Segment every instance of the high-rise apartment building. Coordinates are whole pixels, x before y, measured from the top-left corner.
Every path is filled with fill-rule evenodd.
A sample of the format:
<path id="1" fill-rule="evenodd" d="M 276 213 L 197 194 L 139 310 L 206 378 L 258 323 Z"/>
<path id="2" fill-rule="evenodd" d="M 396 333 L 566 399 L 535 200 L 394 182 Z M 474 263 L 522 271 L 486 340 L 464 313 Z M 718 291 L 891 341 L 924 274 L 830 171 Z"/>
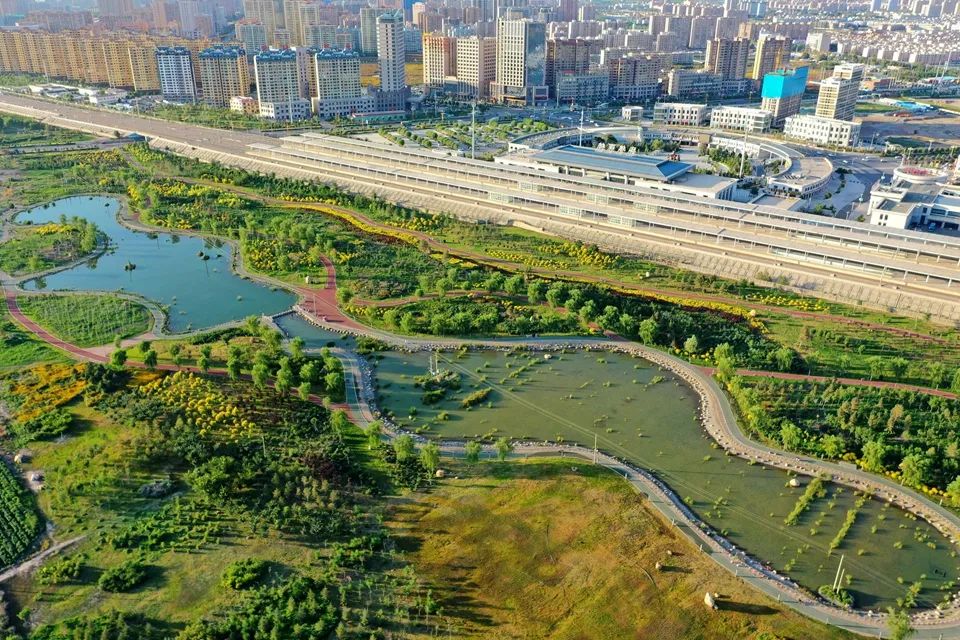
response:
<path id="1" fill-rule="evenodd" d="M 762 85 L 761 98 L 762 96 L 761 108 L 773 114 L 772 127 L 779 127 L 783 125 L 786 118 L 798 114 L 800 110 L 801 102 L 805 90 L 808 74 L 808 67 L 800 67 L 791 71 L 781 70 L 770 73 L 764 76 Z"/>
<path id="2" fill-rule="evenodd" d="M 192 103 L 196 101 L 196 84 L 193 65 L 190 50 L 184 47 L 157 47 L 156 52 L 158 75 L 161 93 L 164 100 L 180 103 Z"/>
<path id="3" fill-rule="evenodd" d="M 96 5 L 98 10 L 98 14 L 102 17 L 132 17 L 134 10 L 134 6 L 132 0 L 97 0 Z"/>
<path id="4" fill-rule="evenodd" d="M 745 77 L 750 46 L 750 40 L 737 38 L 732 40 L 724 39 L 713 39 L 707 43 L 705 64 L 704 69 L 708 71 L 719 75 L 725 80 L 737 79 Z"/>
<path id="5" fill-rule="evenodd" d="M 848 121 L 852 121 L 854 115 L 860 84 L 863 78 L 864 68 L 863 64 L 842 64 L 834 67 L 833 75 L 820 83 L 816 112 L 816 116 L 823 118 Z"/>
<path id="6" fill-rule="evenodd" d="M 323 49 L 327 48 L 332 49 L 337 48 L 337 30 L 334 25 L 322 24 L 305 24 L 302 26 L 304 34 L 303 38 L 305 46 Z"/>
<path id="7" fill-rule="evenodd" d="M 584 76 L 590 73 L 593 60 L 599 61 L 600 53 L 603 47 L 603 42 L 599 39 L 571 38 L 552 38 L 546 41 L 545 81 L 549 89 L 551 97 L 556 97 L 556 87 L 561 78 L 565 76 Z"/>
<path id="8" fill-rule="evenodd" d="M 660 89 L 659 80 L 661 68 L 661 60 L 659 56 L 655 56 L 631 53 L 607 62 L 606 66 L 609 74 L 609 88 L 611 96 L 614 100 L 628 102 L 653 100 L 659 95 Z"/>
<path id="9" fill-rule="evenodd" d="M 240 20 L 235 25 L 235 34 L 236 38 L 242 45 L 248 56 L 251 56 L 267 47 L 267 41 L 266 32 L 264 26 L 257 21 L 253 20 Z"/>
<path id="10" fill-rule="evenodd" d="M 212 106 L 223 108 L 229 107 L 231 98 L 237 96 L 248 96 L 250 88 L 250 81 L 245 51 L 240 48 L 219 45 L 203 50 L 198 54 L 202 92 L 202 103 Z"/>
<path id="11" fill-rule="evenodd" d="M 407 89 L 405 65 L 406 56 L 404 30 L 404 20 L 402 11 L 393 11 L 377 16 L 377 49 L 380 85 L 377 95 L 378 109 L 385 111 L 400 111 L 406 108 Z"/>
<path id="12" fill-rule="evenodd" d="M 533 105 L 540 104 L 547 100 L 549 95 L 545 74 L 546 49 L 545 24 L 532 22 L 525 20 L 499 20 L 497 30 L 497 51 L 496 78 L 491 87 L 492 98 L 499 102 L 512 104 Z"/>
<path id="13" fill-rule="evenodd" d="M 316 94 L 312 101 L 315 113 L 322 118 L 330 118 L 375 110 L 375 102 L 373 97 L 363 94 L 360 82 L 360 58 L 358 52 L 326 49 L 314 54 L 316 85 Z"/>
<path id="14" fill-rule="evenodd" d="M 271 50 L 258 53 L 254 57 L 254 68 L 260 116 L 271 120 L 293 121 L 307 118 L 310 114 L 310 101 L 301 97 L 301 77 L 297 53 L 292 50 Z"/>
<path id="15" fill-rule="evenodd" d="M 484 99 L 490 95 L 490 85 L 496 78 L 496 38 L 473 36 L 456 39 L 456 75 L 458 83 L 458 95 L 463 98 Z"/>
<path id="16" fill-rule="evenodd" d="M 283 0 L 282 6 L 285 29 L 289 34 L 290 42 L 291 46 L 304 46 L 301 15 L 301 8 L 305 3 L 301 0 Z"/>
<path id="17" fill-rule="evenodd" d="M 252 21 L 259 22 L 263 27 L 266 41 L 268 45 L 276 45 L 277 31 L 285 28 L 282 5 L 276 0 L 243 0 L 243 9 L 244 17 Z"/>
<path id="18" fill-rule="evenodd" d="M 143 92 L 160 90 L 160 85 L 155 47 L 148 45 L 130 45 L 127 50 L 134 90 Z"/>
<path id="19" fill-rule="evenodd" d="M 579 4 L 578 0 L 559 0 L 558 11 L 558 17 L 560 21 L 567 22 L 572 22 L 577 20 L 578 14 Z"/>
<path id="20" fill-rule="evenodd" d="M 378 34 L 377 19 L 382 12 L 379 8 L 365 7 L 360 9 L 360 41 L 362 53 L 366 56 L 374 56 L 378 54 Z"/>
<path id="21" fill-rule="evenodd" d="M 456 39 L 452 37 L 434 33 L 435 34 L 423 34 L 422 41 L 423 82 L 431 88 L 438 88 L 443 86 L 445 78 L 456 74 Z"/>
<path id="22" fill-rule="evenodd" d="M 758 40 L 753 68 L 753 78 L 759 82 L 769 73 L 785 67 L 789 59 L 792 40 L 788 38 L 771 34 L 762 34 Z"/>

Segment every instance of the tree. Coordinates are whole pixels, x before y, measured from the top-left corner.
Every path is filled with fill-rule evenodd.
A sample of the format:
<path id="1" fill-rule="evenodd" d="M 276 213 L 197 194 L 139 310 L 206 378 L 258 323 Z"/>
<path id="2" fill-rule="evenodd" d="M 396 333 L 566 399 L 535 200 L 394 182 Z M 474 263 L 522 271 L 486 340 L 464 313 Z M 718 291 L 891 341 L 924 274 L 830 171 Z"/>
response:
<path id="1" fill-rule="evenodd" d="M 699 349 L 699 344 L 698 339 L 696 335 L 692 335 L 685 341 L 684 346 L 684 351 L 690 354 L 696 354 Z"/>
<path id="2" fill-rule="evenodd" d="M 197 366 L 200 371 L 205 374 L 209 371 L 210 363 L 209 358 L 201 352 L 197 359 Z"/>
<path id="3" fill-rule="evenodd" d="M 527 288 L 527 295 L 529 303 L 534 304 L 538 304 L 544 301 L 547 288 L 546 284 L 541 279 L 530 282 Z"/>
<path id="4" fill-rule="evenodd" d="M 937 390 L 942 385 L 946 378 L 947 374 L 947 367 L 943 362 L 934 362 L 929 365 L 929 377 L 930 385 Z"/>
<path id="5" fill-rule="evenodd" d="M 793 451 L 798 451 L 802 449 L 804 438 L 804 431 L 790 421 L 784 421 L 781 427 L 781 441 L 784 448 Z"/>
<path id="6" fill-rule="evenodd" d="M 292 373 L 289 368 L 280 368 L 276 374 L 275 383 L 275 389 L 280 395 L 288 394 L 293 385 L 293 378 Z"/>
<path id="7" fill-rule="evenodd" d="M 954 480 L 949 483 L 946 489 L 946 494 L 951 506 L 960 507 L 960 476 L 957 476 Z"/>
<path id="8" fill-rule="evenodd" d="M 314 361 L 306 361 L 300 369 L 299 376 L 301 380 L 310 382 L 312 383 L 317 381 L 319 372 L 317 365 Z"/>
<path id="9" fill-rule="evenodd" d="M 269 376 L 269 369 L 264 363 L 256 363 L 251 370 L 251 375 L 253 383 L 256 388 L 261 390 L 265 389 L 267 380 Z"/>
<path id="10" fill-rule="evenodd" d="M 652 317 L 645 319 L 639 323 L 638 330 L 638 335 L 643 343 L 649 345 L 655 344 L 657 335 L 659 328 L 658 322 Z"/>
<path id="11" fill-rule="evenodd" d="M 714 349 L 714 360 L 716 364 L 716 370 L 718 378 L 722 381 L 727 382 L 733 378 L 736 372 L 735 363 L 732 347 L 727 343 L 722 343 Z"/>
<path id="12" fill-rule="evenodd" d="M 886 445 L 882 442 L 878 440 L 866 442 L 863 447 L 861 462 L 862 469 L 877 473 L 883 472 L 885 468 L 883 460 L 886 453 Z"/>
<path id="13" fill-rule="evenodd" d="M 919 454 L 913 453 L 904 457 L 899 466 L 902 474 L 902 478 L 905 484 L 916 487 L 922 485 L 924 481 L 928 465 L 927 459 Z"/>
<path id="14" fill-rule="evenodd" d="M 311 393 L 312 385 L 308 382 L 304 381 L 297 387 L 298 397 L 303 401 L 308 401 Z"/>
<path id="15" fill-rule="evenodd" d="M 303 350 L 305 345 L 304 338 L 297 336 L 290 341 L 291 355 L 294 360 L 297 361 L 303 360 L 304 356 Z"/>
<path id="16" fill-rule="evenodd" d="M 827 434 L 822 437 L 820 443 L 822 450 L 827 457 L 835 459 L 840 458 L 845 452 L 845 443 L 842 437 L 832 434 Z"/>
<path id="17" fill-rule="evenodd" d="M 516 296 L 522 294 L 524 290 L 525 280 L 524 276 L 521 274 L 517 274 L 507 279 L 504 283 L 504 289 L 508 294 Z"/>
<path id="18" fill-rule="evenodd" d="M 891 607 L 888 611 L 887 627 L 890 632 L 890 640 L 906 640 L 915 634 L 915 630 L 911 627 L 909 615 L 905 611 L 901 610 L 894 611 Z"/>
<path id="19" fill-rule="evenodd" d="M 421 463 L 428 472 L 432 474 L 436 471 L 439 466 L 440 460 L 440 448 L 433 442 L 429 442 L 421 448 L 419 457 Z"/>
<path id="20" fill-rule="evenodd" d="M 338 393 L 342 390 L 344 383 L 344 377 L 342 371 L 333 371 L 325 375 L 324 380 L 326 390 L 330 393 Z"/>
<path id="21" fill-rule="evenodd" d="M 381 441 L 382 425 L 380 421 L 373 421 L 368 425 L 364 431 L 365 437 L 366 435 L 368 449 L 372 450 L 378 447 Z"/>
<path id="22" fill-rule="evenodd" d="M 547 289 L 545 296 L 548 303 L 553 307 L 561 307 L 566 298 L 566 285 L 561 282 L 556 282 Z"/>
<path id="23" fill-rule="evenodd" d="M 412 437 L 408 435 L 399 435 L 393 442 L 393 446 L 397 462 L 401 463 L 413 457 L 414 451 L 414 443 Z"/>
<path id="24" fill-rule="evenodd" d="M 226 364 L 228 376 L 231 380 L 238 380 L 240 377 L 242 368 L 242 364 L 239 358 L 231 356 L 227 360 Z"/>
<path id="25" fill-rule="evenodd" d="M 482 445 L 477 441 L 468 441 L 465 446 L 465 458 L 468 464 L 478 464 L 482 450 Z"/>
<path id="26" fill-rule="evenodd" d="M 147 340 L 144 340 L 139 343 L 138 348 L 141 354 L 146 354 L 150 350 L 152 345 L 151 341 Z"/>
<path id="27" fill-rule="evenodd" d="M 890 369 L 894 377 L 898 379 L 902 377 L 907 370 L 909 363 L 904 357 L 895 357 L 889 362 Z"/>
<path id="28" fill-rule="evenodd" d="M 123 367 L 127 359 L 127 354 L 126 350 L 122 349 L 117 349 L 111 353 L 110 364 L 114 367 L 119 368 Z"/>
<path id="29" fill-rule="evenodd" d="M 794 362 L 796 358 L 796 353 L 792 348 L 783 346 L 773 352 L 772 357 L 779 371 L 790 371 L 793 367 Z"/>
<path id="30" fill-rule="evenodd" d="M 954 373 L 952 377 L 951 384 L 950 388 L 952 392 L 956 393 L 960 393 L 960 367 Z"/>
<path id="31" fill-rule="evenodd" d="M 146 351 L 143 357 L 143 361 L 145 365 L 149 370 L 153 370 L 157 367 L 158 357 L 156 350 L 150 349 Z"/>
<path id="32" fill-rule="evenodd" d="M 873 356 L 867 360 L 867 364 L 869 373 L 869 379 L 872 380 L 881 378 L 885 369 L 883 359 L 878 356 Z"/>
<path id="33" fill-rule="evenodd" d="M 505 461 L 514 448 L 509 439 L 505 437 L 501 437 L 496 441 L 495 446 L 498 458 L 501 462 Z"/>

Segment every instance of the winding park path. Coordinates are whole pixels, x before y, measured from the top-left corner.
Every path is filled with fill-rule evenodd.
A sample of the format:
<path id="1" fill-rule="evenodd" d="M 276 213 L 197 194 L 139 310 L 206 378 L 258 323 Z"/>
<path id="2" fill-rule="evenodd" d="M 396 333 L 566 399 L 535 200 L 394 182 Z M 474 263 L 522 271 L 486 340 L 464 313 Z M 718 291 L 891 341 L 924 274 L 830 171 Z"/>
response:
<path id="1" fill-rule="evenodd" d="M 537 350 L 572 348 L 597 349 L 635 354 L 672 371 L 699 394 L 702 426 L 717 443 L 734 455 L 801 474 L 820 476 L 873 494 L 924 518 L 955 544 L 960 538 L 960 519 L 954 513 L 885 478 L 861 471 L 853 467 L 788 453 L 751 441 L 739 426 L 733 409 L 709 370 L 654 349 L 615 338 L 564 338 L 479 340 L 407 338 L 365 326 L 343 312 L 338 305 L 335 267 L 325 259 L 325 280 L 316 287 L 296 286 L 246 272 L 238 259 L 235 269 L 246 277 L 293 290 L 301 297 L 295 311 L 314 324 L 336 331 L 372 337 L 404 350 L 433 350 L 465 347 L 487 349 L 523 348 Z M 667 486 L 649 472 L 610 455 L 584 447 L 541 443 L 517 442 L 514 455 L 570 455 L 593 461 L 622 476 L 649 498 L 651 504 L 718 563 L 763 592 L 813 618 L 865 635 L 882 637 L 885 627 L 885 615 L 843 611 L 808 593 L 712 531 Z M 342 405 L 360 425 L 385 417 L 376 408 L 374 378 L 365 360 L 354 352 L 336 348 L 336 353 L 344 362 L 348 401 Z M 81 360 L 108 362 L 110 347 L 82 348 L 57 338 L 23 313 L 17 302 L 18 292 L 14 282 L 0 282 L 6 307 L 12 318 L 37 338 Z M 928 611 L 914 614 L 912 621 L 919 639 L 960 638 L 960 607 L 954 605 L 940 612 Z M 443 448 L 447 455 L 463 455 L 462 443 L 446 442 Z M 164 370 L 197 369 L 164 364 L 156 368 Z M 391 436 L 400 432 L 388 422 L 384 421 Z M 127 222 L 146 230 L 153 230 L 136 220 Z M 873 386 L 907 386 L 874 381 Z M 823 379 L 815 376 L 790 376 L 800 379 Z M 768 372 L 743 372 L 745 374 L 772 375 Z M 223 374 L 224 370 L 210 370 L 215 374 Z M 865 382 L 850 380 L 851 385 Z M 486 455 L 494 454 L 488 447 Z"/>

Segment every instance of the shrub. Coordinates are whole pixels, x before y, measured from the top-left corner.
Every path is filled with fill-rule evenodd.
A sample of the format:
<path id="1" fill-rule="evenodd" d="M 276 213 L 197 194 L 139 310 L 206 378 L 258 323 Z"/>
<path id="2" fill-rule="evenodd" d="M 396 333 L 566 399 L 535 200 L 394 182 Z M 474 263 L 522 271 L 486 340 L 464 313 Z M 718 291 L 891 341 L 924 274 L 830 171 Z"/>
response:
<path id="1" fill-rule="evenodd" d="M 226 587 L 236 590 L 240 590 L 249 588 L 257 582 L 263 575 L 266 569 L 267 565 L 266 561 L 252 558 L 238 560 L 232 564 L 224 571 L 221 583 Z"/>
<path id="2" fill-rule="evenodd" d="M 129 591 L 144 582 L 147 576 L 146 566 L 140 561 L 135 559 L 123 563 L 117 566 L 107 569 L 101 576 L 98 582 L 99 587 L 105 591 L 114 592 L 124 592 Z"/>

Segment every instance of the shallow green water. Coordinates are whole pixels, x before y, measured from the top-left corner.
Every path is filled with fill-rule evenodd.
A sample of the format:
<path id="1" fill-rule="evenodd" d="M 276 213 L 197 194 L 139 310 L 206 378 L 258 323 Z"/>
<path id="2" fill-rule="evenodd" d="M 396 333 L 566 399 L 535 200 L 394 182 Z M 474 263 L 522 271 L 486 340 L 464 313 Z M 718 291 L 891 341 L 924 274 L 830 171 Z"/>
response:
<path id="1" fill-rule="evenodd" d="M 93 221 L 110 239 L 113 248 L 107 254 L 67 270 L 24 284 L 26 289 L 111 291 L 126 290 L 168 307 L 168 327 L 174 331 L 205 328 L 251 315 L 274 314 L 292 306 L 296 298 L 287 291 L 272 288 L 238 277 L 231 269 L 231 246 L 193 237 L 167 233 L 150 234 L 125 228 L 116 219 L 119 203 L 115 198 L 82 196 L 62 199 L 43 207 L 35 208 L 17 215 L 17 221 L 39 223 L 57 221 L 61 215 L 81 217 Z M 128 271 L 123 268 L 128 262 L 136 265 L 136 270 Z M 200 258 L 199 252 L 211 256 L 207 261 Z"/>
<path id="2" fill-rule="evenodd" d="M 826 497 L 816 500 L 794 527 L 782 522 L 806 487 L 790 488 L 786 472 L 766 468 L 723 453 L 701 429 L 696 418 L 697 400 L 694 392 L 645 360 L 617 354 L 573 352 L 545 360 L 542 354 L 527 352 L 510 355 L 492 352 L 443 355 L 442 365 L 461 374 L 462 388 L 434 406 L 425 406 L 413 377 L 427 373 L 429 354 L 384 353 L 376 368 L 383 408 L 394 413 L 398 424 L 433 436 L 456 437 L 490 434 L 565 441 L 599 447 L 657 473 L 681 498 L 693 500 L 693 508 L 704 520 L 740 546 L 811 589 L 832 583 L 841 553 L 852 581 L 849 586 L 860 608 L 875 609 L 895 604 L 910 584 L 926 574 L 920 605 L 933 605 L 944 596 L 937 588 L 960 573 L 957 559 L 951 556 L 949 542 L 925 522 L 912 520 L 906 513 L 873 499 L 866 502 L 839 548 L 829 555 L 828 547 L 857 498 L 850 489 L 828 484 Z M 470 410 L 461 409 L 462 398 L 486 386 L 492 389 L 487 402 Z"/>

